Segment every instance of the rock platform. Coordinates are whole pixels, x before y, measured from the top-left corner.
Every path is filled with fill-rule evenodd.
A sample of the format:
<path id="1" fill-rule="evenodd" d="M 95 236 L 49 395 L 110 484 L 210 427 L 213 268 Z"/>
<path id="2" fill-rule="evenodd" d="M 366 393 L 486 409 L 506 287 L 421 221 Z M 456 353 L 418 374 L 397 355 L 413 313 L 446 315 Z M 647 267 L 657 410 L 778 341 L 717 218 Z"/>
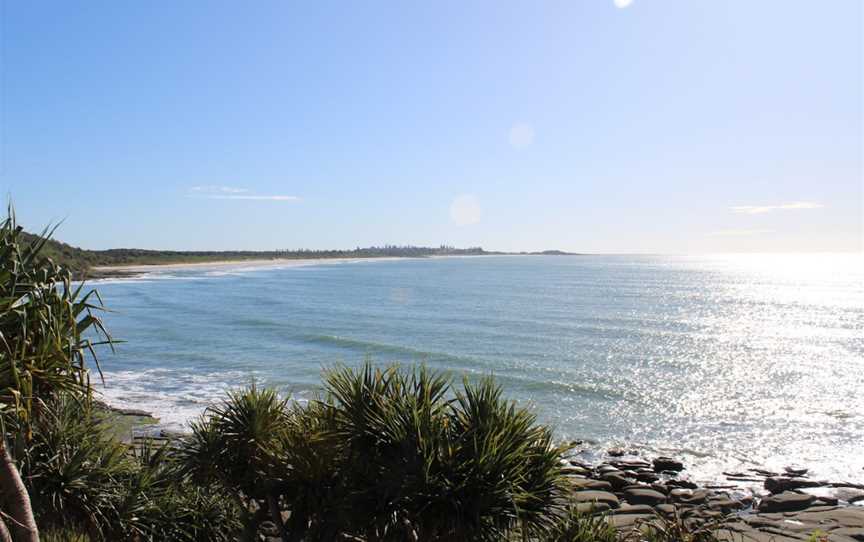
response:
<path id="1" fill-rule="evenodd" d="M 620 531 L 625 532 L 643 528 L 664 518 L 681 522 L 691 529 L 706 528 L 713 529 L 721 540 L 741 542 L 786 542 L 816 540 L 820 542 L 864 542 L 864 485 L 845 482 L 831 482 L 809 478 L 806 468 L 789 467 L 782 473 L 750 468 L 746 473 L 724 473 L 730 481 L 745 481 L 755 485 L 746 491 L 739 485 L 701 487 L 686 476 L 684 463 L 674 458 L 659 457 L 649 461 L 640 457 L 626 457 L 618 450 L 611 450 L 604 461 L 591 465 L 578 459 L 566 459 L 566 469 L 577 510 L 584 513 L 604 515 Z"/>

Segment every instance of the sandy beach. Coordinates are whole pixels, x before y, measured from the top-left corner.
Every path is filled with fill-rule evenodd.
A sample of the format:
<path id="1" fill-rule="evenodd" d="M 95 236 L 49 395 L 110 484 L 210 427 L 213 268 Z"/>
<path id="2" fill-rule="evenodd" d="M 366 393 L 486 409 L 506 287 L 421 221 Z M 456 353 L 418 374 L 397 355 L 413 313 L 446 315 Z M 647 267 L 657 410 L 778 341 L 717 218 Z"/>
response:
<path id="1" fill-rule="evenodd" d="M 121 276 L 128 276 L 152 272 L 175 271 L 189 269 L 226 269 L 254 267 L 258 268 L 277 267 L 296 267 L 313 265 L 354 263 L 368 261 L 385 261 L 419 259 L 407 257 L 376 257 L 372 258 L 301 258 L 231 260 L 185 263 L 121 265 L 117 266 L 94 266 L 91 270 L 102 276 L 116 275 Z"/>

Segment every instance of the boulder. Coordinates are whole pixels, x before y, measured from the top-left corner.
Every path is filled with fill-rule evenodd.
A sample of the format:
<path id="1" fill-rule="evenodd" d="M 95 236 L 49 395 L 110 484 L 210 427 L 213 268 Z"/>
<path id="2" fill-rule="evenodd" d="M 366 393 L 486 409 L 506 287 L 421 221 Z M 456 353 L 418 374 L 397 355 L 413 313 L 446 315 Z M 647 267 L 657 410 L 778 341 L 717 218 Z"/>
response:
<path id="1" fill-rule="evenodd" d="M 568 480 L 576 491 L 592 490 L 607 491 L 612 491 L 612 486 L 609 482 L 591 479 L 578 476 L 569 476 Z"/>
<path id="2" fill-rule="evenodd" d="M 647 483 L 651 483 L 655 482 L 660 479 L 655 473 L 651 472 L 637 472 L 636 479 L 641 482 Z"/>
<path id="3" fill-rule="evenodd" d="M 844 527 L 840 527 L 832 530 L 831 535 L 835 537 L 845 536 L 854 540 L 859 541 L 864 541 L 864 529 Z"/>
<path id="4" fill-rule="evenodd" d="M 634 488 L 623 490 L 624 499 L 631 504 L 644 504 L 652 506 L 659 504 L 665 503 L 667 499 L 665 495 L 652 489 Z"/>
<path id="5" fill-rule="evenodd" d="M 562 467 L 562 469 L 565 474 L 576 475 L 586 477 L 591 475 L 591 471 L 582 467 L 576 466 L 567 465 Z"/>
<path id="6" fill-rule="evenodd" d="M 611 508 L 618 508 L 620 505 L 620 501 L 614 494 L 604 491 L 581 491 L 573 494 L 572 497 L 578 503 L 605 503 Z"/>
<path id="7" fill-rule="evenodd" d="M 653 462 L 653 467 L 656 472 L 668 471 L 679 472 L 685 468 L 682 462 L 669 457 L 662 456 L 654 459 Z"/>
<path id="8" fill-rule="evenodd" d="M 816 500 L 814 496 L 788 491 L 770 496 L 765 498 L 759 503 L 758 510 L 761 512 L 785 512 L 803 510 L 810 506 Z"/>
<path id="9" fill-rule="evenodd" d="M 721 496 L 708 499 L 708 505 L 709 509 L 727 514 L 731 513 L 732 511 L 740 509 L 744 507 L 743 503 L 725 496 Z"/>
<path id="10" fill-rule="evenodd" d="M 609 522 L 616 530 L 624 532 L 632 531 L 635 528 L 657 519 L 656 514 L 650 513 L 652 514 L 632 514 L 614 515 L 609 518 Z"/>
<path id="11" fill-rule="evenodd" d="M 668 495 L 669 491 L 669 490 L 666 486 L 661 483 L 654 483 L 650 484 L 651 489 L 655 489 L 654 490 L 664 494 L 664 495 Z"/>
<path id="12" fill-rule="evenodd" d="M 799 477 L 782 477 L 776 476 L 766 478 L 764 484 L 765 489 L 774 494 L 781 493 L 796 489 L 826 486 L 826 482 L 813 480 Z"/>
<path id="13" fill-rule="evenodd" d="M 672 495 L 673 499 L 681 503 L 691 505 L 697 505 L 705 503 L 710 495 L 708 491 L 704 490 L 697 490 L 695 491 L 691 491 L 689 495 Z"/>
<path id="14" fill-rule="evenodd" d="M 688 480 L 676 479 L 666 480 L 666 485 L 669 487 L 681 488 L 694 489 L 692 490 L 698 489 L 698 485 Z"/>
<path id="15" fill-rule="evenodd" d="M 578 514 L 593 514 L 609 512 L 611 508 L 609 504 L 604 502 L 591 501 L 593 502 L 580 502 L 576 504 L 575 509 Z"/>
<path id="16" fill-rule="evenodd" d="M 843 488 L 837 488 L 833 493 L 834 496 L 840 500 L 845 501 L 849 503 L 855 503 L 860 501 L 864 501 L 864 491 L 855 489 Z"/>
<path id="17" fill-rule="evenodd" d="M 660 504 L 655 507 L 656 511 L 662 514 L 669 516 L 675 516 L 677 509 L 674 505 L 670 504 Z"/>
<path id="18" fill-rule="evenodd" d="M 682 498 L 688 498 L 692 497 L 693 493 L 692 489 L 679 488 L 675 488 L 670 491 L 669 495 L 673 501 L 679 500 Z"/>
<path id="19" fill-rule="evenodd" d="M 611 484 L 612 489 L 616 490 L 620 490 L 626 486 L 630 483 L 625 477 L 617 473 L 610 472 L 602 475 L 602 480 Z"/>
<path id="20" fill-rule="evenodd" d="M 619 515 L 632 514 L 651 514 L 655 511 L 651 506 L 647 505 L 639 505 L 623 504 L 622 506 L 614 511 L 613 514 Z"/>

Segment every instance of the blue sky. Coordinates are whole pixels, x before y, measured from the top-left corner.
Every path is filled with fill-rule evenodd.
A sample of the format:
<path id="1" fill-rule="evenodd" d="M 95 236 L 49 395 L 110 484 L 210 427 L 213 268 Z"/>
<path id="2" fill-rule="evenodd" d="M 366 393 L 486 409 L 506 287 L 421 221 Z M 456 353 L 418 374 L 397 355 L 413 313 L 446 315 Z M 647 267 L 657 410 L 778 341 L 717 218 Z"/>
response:
<path id="1" fill-rule="evenodd" d="M 0 188 L 12 196 L 22 222 L 32 228 L 65 218 L 58 237 L 85 248 L 134 247 L 176 249 L 348 248 L 382 243 L 475 246 L 504 250 L 561 249 L 590 252 L 672 252 L 862 250 L 862 3 L 858 0 L 802 1 L 742 0 L 636 0 L 364 2 L 183 2 L 5 2 L 2 13 L 2 127 Z"/>

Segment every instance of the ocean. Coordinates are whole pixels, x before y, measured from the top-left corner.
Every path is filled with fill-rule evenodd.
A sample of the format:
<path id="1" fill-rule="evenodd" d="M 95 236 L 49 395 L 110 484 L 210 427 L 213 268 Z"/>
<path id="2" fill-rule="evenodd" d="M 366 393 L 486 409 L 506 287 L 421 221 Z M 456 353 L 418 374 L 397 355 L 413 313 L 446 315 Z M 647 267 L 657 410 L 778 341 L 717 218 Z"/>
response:
<path id="1" fill-rule="evenodd" d="M 819 478 L 864 482 L 864 257 L 851 255 L 618 256 L 491 256 L 318 263 L 311 265 L 236 265 L 150 271 L 138 278 L 94 281 L 111 312 L 103 316 L 114 337 L 124 340 L 113 354 L 106 350 L 100 356 L 105 382 L 96 386 L 110 404 L 152 410 L 168 428 L 179 429 L 231 389 L 251 383 L 274 386 L 300 401 L 310 398 L 319 387 L 321 370 L 335 364 L 358 365 L 368 358 L 376 362 L 424 363 L 455 378 L 493 375 L 511 398 L 535 410 L 540 421 L 551 424 L 561 440 L 584 440 L 588 455 L 614 446 L 680 457 L 696 480 L 720 480 L 722 471 L 804 464 Z"/>

